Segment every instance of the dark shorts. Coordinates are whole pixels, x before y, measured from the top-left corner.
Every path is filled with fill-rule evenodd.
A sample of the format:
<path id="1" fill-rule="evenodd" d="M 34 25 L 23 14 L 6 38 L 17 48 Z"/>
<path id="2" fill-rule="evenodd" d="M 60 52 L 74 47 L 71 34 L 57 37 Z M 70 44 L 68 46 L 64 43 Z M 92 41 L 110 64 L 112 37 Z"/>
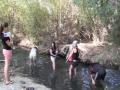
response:
<path id="1" fill-rule="evenodd" d="M 97 80 L 104 80 L 106 75 L 106 73 L 102 73 L 101 75 L 100 73 L 96 79 Z"/>
<path id="2" fill-rule="evenodd" d="M 71 66 L 72 63 L 73 67 L 77 67 L 79 63 L 79 61 L 78 60 L 75 60 L 68 62 Z"/>

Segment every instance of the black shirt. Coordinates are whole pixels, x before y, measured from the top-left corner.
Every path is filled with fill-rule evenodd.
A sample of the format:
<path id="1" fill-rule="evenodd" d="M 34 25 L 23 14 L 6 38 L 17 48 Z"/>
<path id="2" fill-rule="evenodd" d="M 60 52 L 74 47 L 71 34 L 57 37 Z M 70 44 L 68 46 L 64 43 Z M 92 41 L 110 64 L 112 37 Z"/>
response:
<path id="1" fill-rule="evenodd" d="M 75 53 L 73 53 L 72 58 L 74 60 L 78 60 L 79 56 L 79 52 L 77 47 L 76 50 L 77 48 L 77 52 Z"/>
<path id="2" fill-rule="evenodd" d="M 9 50 L 13 49 L 5 42 L 9 40 L 10 42 L 10 37 L 5 37 L 3 32 L 2 34 L 1 32 L 1 37 L 3 49 Z"/>
<path id="3" fill-rule="evenodd" d="M 90 73 L 99 73 L 97 74 L 102 75 L 106 73 L 106 70 L 102 65 L 98 64 L 93 64 L 92 67 L 93 67 L 93 71 Z"/>

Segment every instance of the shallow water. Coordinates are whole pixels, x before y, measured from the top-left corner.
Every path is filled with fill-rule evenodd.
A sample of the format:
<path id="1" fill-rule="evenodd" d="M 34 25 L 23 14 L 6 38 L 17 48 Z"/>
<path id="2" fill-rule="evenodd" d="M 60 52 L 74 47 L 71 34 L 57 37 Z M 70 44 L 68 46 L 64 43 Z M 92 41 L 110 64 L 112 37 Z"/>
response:
<path id="1" fill-rule="evenodd" d="M 120 90 L 120 71 L 110 70 L 112 69 L 107 69 L 107 73 L 105 79 L 104 86 L 94 87 L 91 85 L 91 81 L 89 76 L 88 69 L 87 67 L 83 65 L 79 65 L 78 70 L 77 77 L 75 78 L 71 81 L 68 79 L 68 65 L 66 64 L 64 59 L 57 59 L 56 64 L 57 64 L 56 70 L 57 68 L 56 73 L 54 73 L 52 72 L 51 61 L 49 60 L 49 56 L 43 55 L 39 55 L 37 60 L 37 64 L 34 68 L 34 72 L 33 75 L 29 75 L 29 71 L 28 64 L 29 60 L 28 59 L 28 51 L 27 51 L 20 49 L 15 49 L 13 53 L 13 59 L 15 62 L 16 69 L 17 68 L 23 67 L 25 68 L 19 71 L 20 72 L 26 75 L 27 73 L 27 77 L 33 78 L 35 82 L 42 84 L 48 87 L 50 87 L 54 90 Z M 3 59 L 2 54 L 0 54 L 0 59 Z"/>

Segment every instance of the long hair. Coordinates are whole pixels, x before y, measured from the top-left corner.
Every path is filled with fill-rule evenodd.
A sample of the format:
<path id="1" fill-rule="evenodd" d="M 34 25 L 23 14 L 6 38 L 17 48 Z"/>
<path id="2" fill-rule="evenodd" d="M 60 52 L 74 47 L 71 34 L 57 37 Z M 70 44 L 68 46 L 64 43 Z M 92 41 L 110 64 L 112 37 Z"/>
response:
<path id="1" fill-rule="evenodd" d="M 53 45 L 51 47 L 56 50 L 56 43 L 54 42 L 52 42 Z"/>
<path id="2" fill-rule="evenodd" d="M 5 24 L 1 24 L 0 27 L 0 35 L 3 31 L 5 27 L 6 29 L 8 27 L 8 23 L 6 22 L 3 23 Z"/>
<path id="3" fill-rule="evenodd" d="M 0 34 L 3 32 L 4 28 L 2 24 L 0 26 Z"/>
<path id="4" fill-rule="evenodd" d="M 4 22 L 3 27 L 7 28 L 9 24 L 6 22 Z"/>

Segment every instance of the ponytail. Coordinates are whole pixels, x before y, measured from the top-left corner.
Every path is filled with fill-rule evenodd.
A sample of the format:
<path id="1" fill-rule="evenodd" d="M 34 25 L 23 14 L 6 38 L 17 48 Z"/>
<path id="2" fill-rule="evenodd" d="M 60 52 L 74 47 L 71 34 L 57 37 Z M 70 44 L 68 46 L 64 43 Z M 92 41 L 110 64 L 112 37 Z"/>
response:
<path id="1" fill-rule="evenodd" d="M 2 33 L 4 28 L 2 24 L 0 26 L 0 39 L 2 37 Z"/>

